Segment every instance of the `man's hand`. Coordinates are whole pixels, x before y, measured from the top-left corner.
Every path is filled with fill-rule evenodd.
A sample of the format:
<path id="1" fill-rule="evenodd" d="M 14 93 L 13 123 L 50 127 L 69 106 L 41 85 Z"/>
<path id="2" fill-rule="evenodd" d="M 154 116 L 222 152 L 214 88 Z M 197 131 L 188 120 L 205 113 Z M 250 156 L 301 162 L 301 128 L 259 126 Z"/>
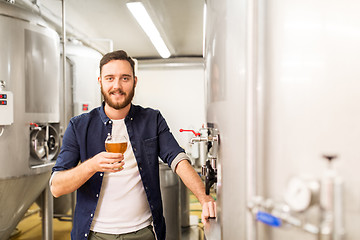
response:
<path id="1" fill-rule="evenodd" d="M 51 184 L 51 191 L 54 197 L 58 197 L 72 192 L 76 190 L 81 186 L 97 172 L 118 172 L 122 170 L 124 165 L 124 158 L 123 154 L 119 153 L 114 153 L 102 152 L 87 160 L 75 167 L 71 169 L 57 172 L 54 173 Z"/>
<path id="2" fill-rule="evenodd" d="M 205 202 L 202 206 L 202 210 L 201 219 L 203 224 L 205 225 L 207 224 L 209 219 L 215 219 L 216 217 L 216 202 L 212 201 L 207 201 L 209 202 Z"/>
<path id="3" fill-rule="evenodd" d="M 123 154 L 119 153 L 103 152 L 101 152 L 92 158 L 87 161 L 88 167 L 94 172 L 118 172 L 122 170 L 125 163 L 122 161 L 124 158 Z"/>
<path id="4" fill-rule="evenodd" d="M 205 187 L 201 179 L 198 174 L 193 168 L 187 160 L 181 160 L 176 167 L 176 172 L 184 183 L 194 194 L 198 199 L 202 206 L 202 214 L 201 218 L 204 225 L 207 223 L 209 218 L 216 218 L 216 204 L 213 198 L 205 193 Z"/>

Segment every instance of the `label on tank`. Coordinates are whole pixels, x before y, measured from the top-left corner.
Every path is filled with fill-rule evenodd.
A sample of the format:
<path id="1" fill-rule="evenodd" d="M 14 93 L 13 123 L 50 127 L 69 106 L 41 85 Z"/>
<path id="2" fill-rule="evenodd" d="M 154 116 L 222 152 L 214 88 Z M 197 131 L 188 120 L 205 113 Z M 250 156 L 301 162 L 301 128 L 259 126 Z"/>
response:
<path id="1" fill-rule="evenodd" d="M 14 119 L 14 112 L 13 97 L 13 93 L 9 91 L 0 91 L 0 125 L 10 125 L 13 123 Z"/>

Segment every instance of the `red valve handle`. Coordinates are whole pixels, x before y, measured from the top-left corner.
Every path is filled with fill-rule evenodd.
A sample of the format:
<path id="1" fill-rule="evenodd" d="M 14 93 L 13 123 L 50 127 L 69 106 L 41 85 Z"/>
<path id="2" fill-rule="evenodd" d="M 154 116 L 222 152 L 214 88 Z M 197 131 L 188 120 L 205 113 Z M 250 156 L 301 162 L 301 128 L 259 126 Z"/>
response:
<path id="1" fill-rule="evenodd" d="M 187 130 L 181 129 L 178 131 L 182 132 L 186 131 L 191 132 L 196 136 L 200 136 L 201 134 L 196 132 L 193 130 Z"/>
<path id="2" fill-rule="evenodd" d="M 30 125 L 37 127 L 39 127 L 39 125 L 35 123 L 30 123 Z"/>

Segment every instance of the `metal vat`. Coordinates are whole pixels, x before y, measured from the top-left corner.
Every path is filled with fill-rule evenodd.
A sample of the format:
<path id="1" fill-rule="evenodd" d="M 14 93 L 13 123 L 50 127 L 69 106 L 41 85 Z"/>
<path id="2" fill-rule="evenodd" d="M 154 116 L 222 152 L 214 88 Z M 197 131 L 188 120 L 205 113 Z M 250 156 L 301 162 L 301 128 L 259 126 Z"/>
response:
<path id="1" fill-rule="evenodd" d="M 223 1 L 207 0 L 206 5 L 207 14 L 206 40 L 207 123 L 212 123 L 219 131 L 220 139 L 218 162 L 218 210 L 217 221 L 221 226 L 221 239 L 272 240 L 292 239 L 296 240 L 335 239 L 359 239 L 360 230 L 357 226 L 360 219 L 359 206 L 358 148 L 360 115 L 357 110 L 360 99 L 358 92 L 360 72 L 357 61 L 360 52 L 358 31 L 360 22 L 357 17 L 360 7 L 356 0 L 351 0 L 344 4 L 322 0 L 316 2 L 302 1 L 272 0 L 268 1 L 228 0 Z M 337 212 L 332 216 L 333 228 L 329 233 L 312 231 L 305 223 L 317 224 L 318 216 L 310 209 L 306 212 L 291 213 L 301 220 L 299 226 L 290 221 L 283 227 L 275 228 L 255 221 L 248 208 L 254 196 L 259 195 L 273 201 L 282 201 L 287 183 L 292 176 L 309 175 L 318 179 L 324 178 L 324 173 L 327 168 L 326 163 L 322 158 L 322 154 L 339 155 L 333 166 L 342 177 L 345 185 L 342 192 L 335 188 L 336 198 L 342 198 L 338 202 L 344 206 L 343 212 Z M 342 217 L 345 217 L 345 228 L 346 238 L 337 228 L 342 226 Z M 300 204 L 306 203 L 307 198 L 299 199 Z M 268 206 L 275 208 L 271 201 L 267 201 Z"/>
<path id="2" fill-rule="evenodd" d="M 59 140 L 58 132 L 59 122 L 59 38 L 56 32 L 48 28 L 42 19 L 18 7 L 4 2 L 0 2 L 0 80 L 4 81 L 5 89 L 13 94 L 13 122 L 8 124 L 0 125 L 0 214 L 0 239 L 7 239 L 28 208 L 45 188 L 49 180 L 51 168 L 56 157 Z M 32 146 L 37 148 L 31 150 Z M 0 115 L 1 119 L 5 115 Z"/>
<path id="3" fill-rule="evenodd" d="M 61 133 L 64 133 L 69 122 L 72 117 L 84 113 L 91 111 L 92 109 L 101 105 L 101 93 L 97 79 L 99 75 L 99 63 L 102 57 L 100 53 L 95 50 L 81 44 L 82 43 L 74 39 L 69 39 L 66 44 L 66 76 L 64 86 L 61 87 L 60 96 L 60 125 Z M 75 192 L 57 198 L 53 198 L 54 202 L 54 218 L 67 219 L 71 218 L 75 207 Z M 68 214 L 70 209 L 72 210 L 71 215 Z"/>
<path id="4" fill-rule="evenodd" d="M 100 76 L 99 65 L 102 55 L 95 50 L 85 46 L 81 44 L 81 42 L 74 40 L 70 40 L 66 46 L 66 54 L 67 60 L 71 67 L 69 71 L 69 75 L 67 77 L 72 79 L 72 99 L 71 103 L 73 106 L 73 116 L 79 115 L 83 113 L 88 112 L 97 107 L 101 105 L 102 98 L 100 88 L 97 79 Z M 67 122 L 65 126 L 67 126 L 68 120 Z"/>
<path id="5" fill-rule="evenodd" d="M 160 179 L 160 184 L 162 196 L 163 205 L 163 209 L 166 225 L 166 239 L 171 240 L 180 240 L 181 236 L 181 212 L 179 184 L 179 177 L 170 169 L 168 165 L 163 163 L 159 163 Z"/>

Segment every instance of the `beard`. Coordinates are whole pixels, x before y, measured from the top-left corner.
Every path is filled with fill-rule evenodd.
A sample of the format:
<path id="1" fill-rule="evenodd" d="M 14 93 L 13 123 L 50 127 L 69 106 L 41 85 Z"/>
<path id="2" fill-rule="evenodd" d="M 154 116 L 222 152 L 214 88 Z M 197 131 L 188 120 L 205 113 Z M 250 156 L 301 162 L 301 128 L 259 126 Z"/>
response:
<path id="1" fill-rule="evenodd" d="M 123 109 L 131 103 L 134 96 L 135 88 L 135 83 L 132 89 L 128 94 L 119 89 L 111 91 L 107 93 L 103 90 L 102 85 L 101 87 L 101 92 L 104 98 L 105 103 L 106 103 L 111 107 L 117 110 Z M 120 102 L 116 101 L 113 101 L 110 96 L 110 95 L 114 93 L 119 93 L 124 96 L 125 96 L 125 98 L 124 100 Z"/>

